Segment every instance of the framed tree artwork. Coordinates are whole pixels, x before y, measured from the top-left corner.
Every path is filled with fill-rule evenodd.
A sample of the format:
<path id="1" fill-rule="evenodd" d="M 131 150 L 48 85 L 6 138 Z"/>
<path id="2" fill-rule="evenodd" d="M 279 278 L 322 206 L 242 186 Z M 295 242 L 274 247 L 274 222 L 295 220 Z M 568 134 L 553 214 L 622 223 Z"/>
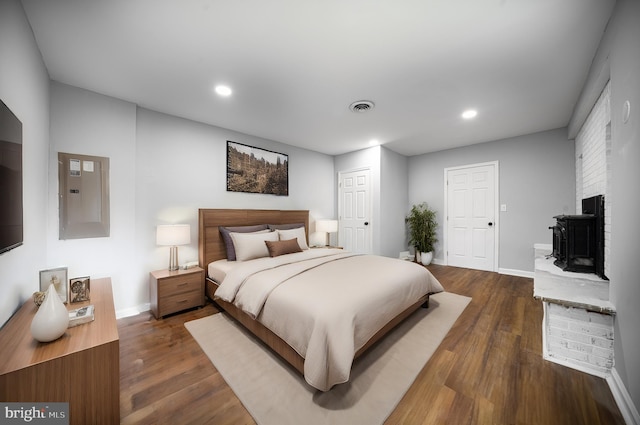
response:
<path id="1" fill-rule="evenodd" d="M 230 141 L 227 141 L 227 191 L 266 194 L 281 196 L 288 196 L 288 155 Z"/>

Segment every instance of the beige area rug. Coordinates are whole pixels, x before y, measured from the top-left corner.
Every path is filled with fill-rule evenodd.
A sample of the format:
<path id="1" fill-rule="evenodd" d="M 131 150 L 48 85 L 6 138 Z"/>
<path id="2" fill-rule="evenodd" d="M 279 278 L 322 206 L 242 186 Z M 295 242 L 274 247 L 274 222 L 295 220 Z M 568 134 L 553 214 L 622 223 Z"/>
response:
<path id="1" fill-rule="evenodd" d="M 316 390 L 305 382 L 303 377 L 226 315 L 216 314 L 184 324 L 255 420 L 259 425 L 279 425 L 294 424 L 319 425 L 334 424 L 363 425 L 382 424 L 394 409 L 426 363 L 470 301 L 468 297 L 445 292 L 431 296 L 429 309 L 420 309 L 354 363 L 350 382 L 336 386 L 324 393 Z"/>

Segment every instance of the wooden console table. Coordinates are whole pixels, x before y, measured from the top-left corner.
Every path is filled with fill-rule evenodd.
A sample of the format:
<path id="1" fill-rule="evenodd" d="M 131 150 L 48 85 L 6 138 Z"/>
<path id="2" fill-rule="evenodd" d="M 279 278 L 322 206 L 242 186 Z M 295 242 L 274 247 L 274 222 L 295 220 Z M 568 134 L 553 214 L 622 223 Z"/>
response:
<path id="1" fill-rule="evenodd" d="M 37 311 L 33 299 L 29 298 L 0 331 L 0 402 L 69 402 L 69 424 L 118 424 L 120 419 L 119 402 L 119 340 L 110 278 L 91 280 L 91 301 L 66 305 L 69 310 L 92 304 L 95 306 L 94 321 L 69 328 L 61 338 L 48 343 L 37 342 L 30 333 L 31 320 Z"/>

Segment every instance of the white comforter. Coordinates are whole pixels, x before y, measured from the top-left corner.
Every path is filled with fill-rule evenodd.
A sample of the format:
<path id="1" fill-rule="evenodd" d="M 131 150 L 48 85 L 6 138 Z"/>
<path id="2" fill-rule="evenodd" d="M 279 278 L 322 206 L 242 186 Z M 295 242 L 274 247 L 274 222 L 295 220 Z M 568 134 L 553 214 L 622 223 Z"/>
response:
<path id="1" fill-rule="evenodd" d="M 288 343 L 305 359 L 304 368 L 305 381 L 321 391 L 327 391 L 334 385 L 348 381 L 354 355 L 371 337 L 392 319 L 427 293 L 442 292 L 443 288 L 428 270 L 421 266 L 407 261 L 371 255 L 356 255 L 337 249 L 316 249 L 272 258 L 262 258 L 240 263 L 227 273 L 216 292 L 217 297 L 234 304 L 259 321 Z"/>

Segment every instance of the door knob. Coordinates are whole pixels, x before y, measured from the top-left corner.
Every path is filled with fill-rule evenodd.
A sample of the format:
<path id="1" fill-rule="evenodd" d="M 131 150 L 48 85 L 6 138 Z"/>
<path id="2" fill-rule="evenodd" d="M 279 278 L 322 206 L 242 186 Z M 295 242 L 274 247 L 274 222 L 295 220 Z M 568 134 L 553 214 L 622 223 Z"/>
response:
<path id="1" fill-rule="evenodd" d="M 493 222 L 489 222 L 488 225 L 488 226 L 492 226 L 493 224 Z"/>
<path id="2" fill-rule="evenodd" d="M 366 226 L 369 225 L 369 222 L 364 222 L 365 227 Z"/>

